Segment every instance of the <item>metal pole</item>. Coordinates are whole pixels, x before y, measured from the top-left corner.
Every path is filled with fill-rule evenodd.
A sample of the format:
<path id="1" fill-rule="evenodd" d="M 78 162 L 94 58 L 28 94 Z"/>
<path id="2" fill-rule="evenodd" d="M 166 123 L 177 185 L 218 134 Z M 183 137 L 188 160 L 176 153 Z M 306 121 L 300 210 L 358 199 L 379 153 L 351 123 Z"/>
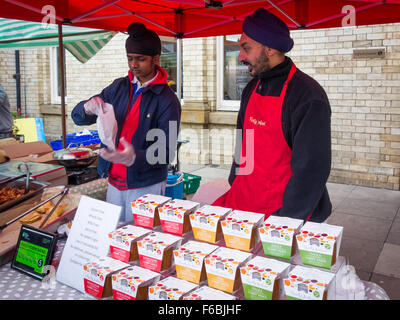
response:
<path id="1" fill-rule="evenodd" d="M 182 98 L 182 40 L 181 38 L 177 38 L 177 95 L 179 100 L 183 99 Z"/>
<path id="2" fill-rule="evenodd" d="M 59 58 L 60 62 L 59 65 L 59 69 L 61 77 L 61 86 L 60 90 L 61 96 L 61 114 L 62 130 L 62 134 L 63 148 L 66 148 L 66 120 L 65 99 L 65 75 L 64 54 L 64 50 L 62 32 L 62 24 L 58 24 L 58 29 L 59 51 Z"/>

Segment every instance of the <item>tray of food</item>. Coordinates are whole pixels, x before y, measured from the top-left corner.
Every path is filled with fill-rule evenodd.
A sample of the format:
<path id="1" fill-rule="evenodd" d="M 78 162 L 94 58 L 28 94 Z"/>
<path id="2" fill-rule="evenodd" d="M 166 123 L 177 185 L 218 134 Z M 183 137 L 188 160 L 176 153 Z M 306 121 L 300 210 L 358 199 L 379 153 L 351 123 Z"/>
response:
<path id="1" fill-rule="evenodd" d="M 25 193 L 26 183 L 26 177 L 11 181 L 7 181 L 0 184 L 0 214 L 4 211 L 33 197 L 41 193 L 48 185 L 47 183 L 43 182 L 33 181 L 35 180 L 30 181 L 28 185 L 27 191 Z"/>

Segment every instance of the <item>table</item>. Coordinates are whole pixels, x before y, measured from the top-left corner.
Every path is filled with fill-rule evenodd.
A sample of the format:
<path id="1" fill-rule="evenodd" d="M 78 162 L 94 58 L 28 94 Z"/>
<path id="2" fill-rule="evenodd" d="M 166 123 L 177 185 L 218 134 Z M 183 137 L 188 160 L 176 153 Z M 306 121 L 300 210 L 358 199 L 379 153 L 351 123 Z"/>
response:
<path id="1" fill-rule="evenodd" d="M 43 283 L 17 271 L 10 268 L 10 263 L 0 266 L 0 300 L 97 300 L 90 295 L 81 292 L 73 288 L 56 281 L 54 276 L 54 280 Z M 366 281 L 361 281 L 365 289 L 365 300 L 389 300 L 389 297 L 383 289 L 375 283 Z M 61 258 L 65 243 L 65 239 L 58 242 L 58 247 L 54 256 L 52 265 L 56 269 Z"/>

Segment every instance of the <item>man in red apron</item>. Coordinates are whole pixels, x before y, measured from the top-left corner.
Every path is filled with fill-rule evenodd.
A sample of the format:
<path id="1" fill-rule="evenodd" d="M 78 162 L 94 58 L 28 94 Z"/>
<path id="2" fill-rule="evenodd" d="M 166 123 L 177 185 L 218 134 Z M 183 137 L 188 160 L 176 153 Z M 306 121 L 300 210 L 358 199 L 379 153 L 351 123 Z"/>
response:
<path id="1" fill-rule="evenodd" d="M 264 213 L 266 218 L 273 214 L 318 222 L 322 222 L 330 215 L 332 207 L 326 187 L 331 165 L 330 106 L 326 93 L 317 82 L 297 68 L 290 58 L 284 55 L 293 48 L 293 41 L 290 37 L 289 30 L 284 22 L 264 9 L 258 9 L 252 15 L 247 17 L 243 24 L 243 32 L 239 41 L 240 49 L 238 60 L 248 66 L 250 75 L 254 77 L 245 88 L 242 94 L 240 111 L 238 115 L 237 128 L 243 133 L 236 143 L 235 159 L 233 162 L 229 179 L 231 188 L 213 203 L 214 205 L 255 212 Z"/>

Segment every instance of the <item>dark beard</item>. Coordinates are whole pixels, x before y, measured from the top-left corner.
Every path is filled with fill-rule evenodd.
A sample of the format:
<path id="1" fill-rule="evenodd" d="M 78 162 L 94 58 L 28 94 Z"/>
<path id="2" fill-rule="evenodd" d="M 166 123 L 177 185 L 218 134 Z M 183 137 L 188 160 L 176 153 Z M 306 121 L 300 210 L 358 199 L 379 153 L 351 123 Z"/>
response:
<path id="1" fill-rule="evenodd" d="M 258 67 L 254 68 L 254 77 L 258 77 L 261 74 L 270 70 L 271 70 L 269 59 L 266 54 L 264 50 L 262 50 L 254 65 Z"/>

